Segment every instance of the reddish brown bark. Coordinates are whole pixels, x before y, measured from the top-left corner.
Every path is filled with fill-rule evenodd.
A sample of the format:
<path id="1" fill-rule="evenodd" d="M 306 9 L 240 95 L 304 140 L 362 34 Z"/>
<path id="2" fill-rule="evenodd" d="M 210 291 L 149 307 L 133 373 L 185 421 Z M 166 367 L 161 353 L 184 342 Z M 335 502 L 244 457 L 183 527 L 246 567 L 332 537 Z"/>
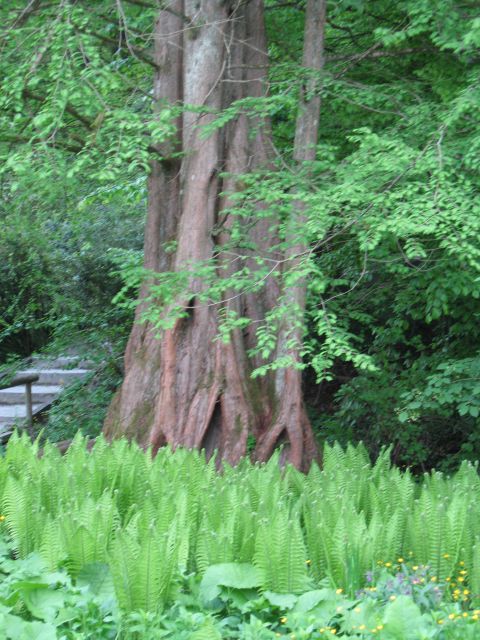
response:
<path id="1" fill-rule="evenodd" d="M 299 468 L 307 468 L 317 451 L 303 402 L 300 371 L 293 369 L 271 372 L 264 379 L 252 381 L 250 373 L 258 364 L 246 355 L 254 340 L 252 332 L 233 331 L 228 345 L 217 340 L 220 305 L 200 303 L 198 296 L 204 285 L 192 275 L 189 296 L 181 304 L 189 312 L 159 338 L 148 324 L 134 324 L 125 356 L 125 379 L 110 408 L 105 425 L 106 436 L 126 435 L 156 449 L 165 444 L 218 450 L 220 457 L 234 463 L 246 454 L 248 434 L 254 435 L 257 445 L 253 454 L 256 459 L 266 459 L 280 442 L 285 442 L 288 458 Z M 198 261 L 212 260 L 216 246 L 228 241 L 231 221 L 223 212 L 229 201 L 222 193 L 231 193 L 237 188 L 235 176 L 270 164 L 271 141 L 267 122 L 253 122 L 245 114 L 204 138 L 200 129 L 215 116 L 205 113 L 185 111 L 177 124 L 176 142 L 158 148 L 167 161 L 154 161 L 149 179 L 149 206 L 145 237 L 145 264 L 149 269 L 181 271 Z M 164 102 L 208 107 L 210 111 L 223 109 L 244 96 L 265 96 L 267 59 L 262 0 L 174 0 L 159 16 L 155 32 L 155 61 L 158 66 L 155 81 L 155 97 L 159 107 Z M 273 278 L 262 293 L 254 295 L 226 295 L 222 308 L 259 320 L 274 306 L 280 293 Z M 275 244 L 275 221 L 261 217 L 251 231 L 251 239 L 265 250 Z M 309 150 L 315 143 L 319 124 L 308 137 L 299 132 L 296 150 L 305 142 Z M 302 103 L 298 131 L 311 127 L 304 113 L 314 111 Z M 173 238 L 177 241 L 176 254 L 167 254 L 162 245 Z M 304 309 L 305 283 L 288 295 L 301 296 Z M 181 161 L 168 160 L 173 150 L 184 152 Z M 234 267 L 219 259 L 218 264 L 232 276 Z M 140 295 L 144 298 L 149 288 L 147 282 Z M 221 172 L 227 172 L 231 177 L 221 180 Z M 285 348 L 280 335 L 279 354 Z M 214 227 L 222 230 L 214 236 Z M 303 62 L 310 65 L 308 54 Z"/>

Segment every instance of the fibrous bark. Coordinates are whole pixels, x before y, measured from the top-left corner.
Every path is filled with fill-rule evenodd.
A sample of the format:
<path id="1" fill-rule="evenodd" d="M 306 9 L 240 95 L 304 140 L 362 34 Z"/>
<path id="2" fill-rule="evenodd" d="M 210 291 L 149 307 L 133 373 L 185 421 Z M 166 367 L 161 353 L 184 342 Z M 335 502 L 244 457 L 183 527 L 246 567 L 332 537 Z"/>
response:
<path id="1" fill-rule="evenodd" d="M 145 237 L 145 267 L 157 271 L 184 271 L 192 264 L 215 259 L 223 274 L 234 275 L 234 266 L 223 262 L 217 246 L 228 241 L 232 219 L 223 213 L 229 202 L 228 197 L 237 187 L 235 176 L 270 165 L 271 142 L 268 122 L 242 114 L 204 138 L 202 128 L 214 118 L 214 114 L 242 98 L 265 96 L 267 60 L 262 0 L 174 0 L 160 12 L 155 30 L 155 73 L 154 94 L 158 108 L 165 104 L 194 105 L 205 109 L 184 109 L 178 120 L 175 141 L 157 147 L 164 160 L 152 162 L 149 180 L 149 206 Z M 274 278 L 257 294 L 226 295 L 223 305 L 206 304 L 197 298 L 204 285 L 193 271 L 187 298 L 181 302 L 188 312 L 158 338 L 149 323 L 134 323 L 125 357 L 125 379 L 110 408 L 104 428 L 108 438 L 124 434 L 155 450 L 164 444 L 217 450 L 220 458 L 235 464 L 247 451 L 247 436 L 253 436 L 255 459 L 267 459 L 279 442 L 284 442 L 289 459 L 299 468 L 306 468 L 315 456 L 316 447 L 303 402 L 300 371 L 294 368 L 269 372 L 263 379 L 252 381 L 250 373 L 259 363 L 247 355 L 255 340 L 252 331 L 233 330 L 228 344 L 217 340 L 220 308 L 256 320 L 262 320 L 278 299 L 280 292 Z M 309 158 L 316 142 L 319 104 L 302 100 L 297 127 L 296 160 L 302 162 L 301 147 L 307 148 Z M 265 251 L 276 243 L 274 220 L 262 216 L 251 226 L 250 239 Z M 301 283 L 288 293 L 304 309 L 305 283 Z M 166 253 L 164 243 L 176 240 L 176 253 Z M 141 301 L 148 293 L 148 281 L 141 290 Z M 278 350 L 280 355 L 285 346 L 280 334 Z M 306 54 L 304 64 L 311 64 L 310 54 Z M 310 122 L 315 108 L 317 121 Z M 141 303 L 136 316 L 143 312 Z"/>

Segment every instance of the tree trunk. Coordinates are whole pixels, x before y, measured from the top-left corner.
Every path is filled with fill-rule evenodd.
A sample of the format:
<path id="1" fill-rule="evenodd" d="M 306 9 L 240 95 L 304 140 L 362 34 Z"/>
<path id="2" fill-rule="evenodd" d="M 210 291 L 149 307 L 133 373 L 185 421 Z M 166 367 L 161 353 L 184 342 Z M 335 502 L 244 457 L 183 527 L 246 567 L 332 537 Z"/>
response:
<path id="1" fill-rule="evenodd" d="M 213 260 L 218 245 L 227 242 L 232 221 L 223 212 L 229 203 L 227 194 L 236 191 L 235 175 L 270 165 L 271 142 L 268 122 L 253 122 L 250 116 L 240 115 L 224 127 L 203 138 L 200 129 L 215 117 L 206 111 L 220 111 L 243 97 L 265 96 L 267 60 L 262 0 L 174 0 L 159 15 L 155 30 L 155 61 L 157 65 L 153 95 L 159 108 L 166 103 L 208 107 L 202 113 L 185 110 L 177 123 L 176 143 L 158 146 L 163 161 L 153 161 L 149 178 L 149 203 L 145 239 L 145 266 L 156 271 L 185 271 L 191 263 Z M 104 430 L 108 438 L 126 435 L 155 450 L 164 445 L 205 448 L 208 455 L 217 450 L 221 458 L 235 464 L 247 451 L 247 437 L 252 435 L 253 457 L 264 461 L 281 441 L 286 444 L 286 455 L 298 468 L 307 468 L 317 452 L 303 402 L 300 370 L 292 369 L 271 372 L 259 381 L 250 379 L 251 371 L 259 364 L 246 355 L 254 340 L 251 331 L 233 330 L 229 344 L 217 340 L 220 305 L 208 305 L 198 299 L 204 284 L 192 274 L 188 298 L 181 302 L 188 313 L 158 338 L 150 324 L 134 324 L 125 355 L 125 378 L 110 407 Z M 274 278 L 260 294 L 225 295 L 222 311 L 233 311 L 259 321 L 273 307 L 281 294 Z M 302 161 L 299 150 L 304 143 L 311 150 L 316 143 L 319 104 L 302 101 L 297 127 L 296 160 Z M 276 242 L 271 230 L 276 221 L 259 217 L 250 236 L 262 249 Z M 304 282 L 293 291 L 286 292 L 304 306 Z M 165 242 L 176 240 L 175 254 L 165 252 Z M 233 275 L 233 267 L 216 258 L 218 266 Z M 309 122 L 313 109 L 317 109 L 316 124 Z M 140 294 L 142 301 L 149 291 L 146 282 Z M 314 36 L 307 24 L 307 39 Z M 142 304 L 137 308 L 137 320 L 142 312 Z M 312 62 L 306 53 L 304 63 L 308 65 Z M 222 179 L 220 173 L 232 176 Z"/>

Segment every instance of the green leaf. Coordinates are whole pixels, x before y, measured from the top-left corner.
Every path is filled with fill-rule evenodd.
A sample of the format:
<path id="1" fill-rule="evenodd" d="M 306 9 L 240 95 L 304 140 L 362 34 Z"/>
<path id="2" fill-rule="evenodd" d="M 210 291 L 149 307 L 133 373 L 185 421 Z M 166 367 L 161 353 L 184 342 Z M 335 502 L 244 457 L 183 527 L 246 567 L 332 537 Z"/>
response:
<path id="1" fill-rule="evenodd" d="M 337 602 L 338 598 L 332 590 L 326 589 L 320 589 L 306 592 L 298 597 L 297 602 L 294 608 L 294 612 L 299 613 L 307 612 L 314 608 L 321 602 L 328 602 L 329 604 Z"/>
<path id="2" fill-rule="evenodd" d="M 265 591 L 263 594 L 270 604 L 281 609 L 290 609 L 295 606 L 297 600 L 297 596 L 293 594 L 282 594 L 276 593 L 269 591 Z"/>
<path id="3" fill-rule="evenodd" d="M 31 614 L 38 619 L 48 622 L 52 622 L 55 618 L 58 612 L 65 605 L 65 594 L 60 591 L 54 590 L 48 587 L 41 588 L 22 590 L 21 594 L 23 602 Z"/>
<path id="4" fill-rule="evenodd" d="M 102 601 L 108 600 L 115 597 L 113 581 L 108 564 L 95 562 L 85 565 L 81 570 L 77 578 L 77 586 L 88 586 L 89 590 Z"/>
<path id="5" fill-rule="evenodd" d="M 259 573 L 253 565 L 245 563 L 223 563 L 209 566 L 202 579 L 200 586 L 200 591 L 202 599 L 208 602 L 213 600 L 220 595 L 222 586 L 231 588 L 242 589 L 249 589 L 261 586 Z"/>
<path id="6" fill-rule="evenodd" d="M 428 626 L 425 618 L 421 613 L 417 605 L 408 596 L 399 596 L 395 601 L 388 604 L 385 609 L 384 620 L 384 627 L 383 632 L 385 640 L 415 640 L 428 632 Z"/>

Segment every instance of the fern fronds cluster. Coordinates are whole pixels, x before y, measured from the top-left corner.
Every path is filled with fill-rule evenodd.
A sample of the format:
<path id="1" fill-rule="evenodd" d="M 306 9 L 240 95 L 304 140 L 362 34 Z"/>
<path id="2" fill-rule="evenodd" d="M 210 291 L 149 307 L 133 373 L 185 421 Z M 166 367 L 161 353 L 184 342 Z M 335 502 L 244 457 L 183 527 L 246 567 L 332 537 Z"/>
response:
<path id="1" fill-rule="evenodd" d="M 234 469 L 226 465 L 218 474 L 214 460 L 207 461 L 201 452 L 162 448 L 154 458 L 134 444 L 122 440 L 109 444 L 100 438 L 90 453 L 83 438 L 78 437 L 63 458 L 54 446 L 47 446 L 39 458 L 37 445 L 14 434 L 0 463 L 0 496 L 5 527 L 20 558 L 37 550 L 53 570 L 64 565 L 74 578 L 86 564 L 101 562 L 109 564 L 121 608 L 128 611 L 139 609 L 159 611 L 174 595 L 182 575 L 192 573 L 203 575 L 210 565 L 234 562 L 255 565 L 263 590 L 281 593 L 299 593 L 328 578 L 333 586 L 353 592 L 363 586 L 365 574 L 380 562 L 394 562 L 401 555 L 432 566 L 441 580 L 449 576 L 461 560 L 468 572 L 471 589 L 480 591 L 480 480 L 475 466 L 465 463 L 452 478 L 435 472 L 418 479 L 391 466 L 387 450 L 372 464 L 363 446 L 342 449 L 337 445 L 326 447 L 323 469 L 314 465 L 306 476 L 291 468 L 281 468 L 277 456 L 262 466 L 244 461 Z"/>

